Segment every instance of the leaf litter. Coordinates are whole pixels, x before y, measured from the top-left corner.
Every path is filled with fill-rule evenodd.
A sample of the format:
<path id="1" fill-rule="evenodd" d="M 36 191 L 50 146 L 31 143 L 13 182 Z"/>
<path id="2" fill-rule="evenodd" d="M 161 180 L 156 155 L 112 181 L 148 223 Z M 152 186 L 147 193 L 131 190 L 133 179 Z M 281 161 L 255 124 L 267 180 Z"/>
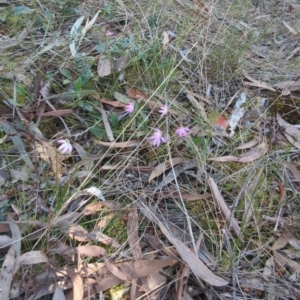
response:
<path id="1" fill-rule="evenodd" d="M 222 3 L 204 4 L 200 1 L 185 3 L 178 1 L 170 8 L 166 2 L 161 9 L 168 9 L 167 22 L 185 30 L 186 39 L 179 41 L 180 33 L 161 27 L 162 20 L 143 6 L 143 21 L 133 27 L 138 11 L 132 12 L 121 0 L 112 8 L 106 7 L 101 11 L 91 8 L 94 12 L 90 21 L 83 6 L 76 8 L 77 16 L 68 17 L 67 7 L 54 42 L 50 27 L 40 35 L 33 23 L 19 34 L 14 30 L 10 39 L 5 18 L 10 18 L 11 8 L 15 17 L 35 13 L 41 8 L 13 7 L 4 0 L 0 46 L 3 56 L 14 64 L 14 57 L 19 50 L 27 56 L 21 64 L 13 67 L 16 72 L 8 72 L 6 60 L 0 61 L 0 72 L 7 86 L 0 89 L 4 104 L 0 108 L 2 129 L 1 144 L 1 211 L 10 212 L 2 216 L 0 246 L 6 255 L 1 267 L 2 296 L 6 299 L 25 296 L 31 300 L 53 293 L 53 299 L 78 299 L 107 296 L 118 285 L 126 292 L 123 297 L 157 299 L 247 298 L 299 299 L 298 273 L 299 243 L 296 224 L 298 219 L 297 198 L 299 194 L 299 122 L 287 118 L 281 110 L 273 119 L 266 106 L 273 93 L 293 97 L 292 110 L 298 110 L 299 83 L 295 60 L 299 55 L 297 32 L 293 25 L 295 5 L 282 6 L 283 20 L 274 19 L 274 39 L 270 40 L 260 29 L 266 26 L 270 11 L 269 2 L 249 13 L 249 24 L 239 20 L 240 13 L 232 15 L 231 5 L 224 14 Z M 154 150 L 143 138 L 158 125 L 168 134 L 168 144 Z M 56 148 L 56 140 L 70 137 L 74 152 L 70 155 L 61 155 Z M 177 126 L 192 126 L 189 136 L 177 141 L 172 135 Z M 51 6 L 39 14 L 49 25 L 60 12 Z M 179 12 L 190 16 L 202 26 L 183 28 Z M 33 56 L 29 51 L 28 30 L 40 48 Z M 164 104 L 170 105 L 169 114 L 157 122 L 157 110 Z M 139 108 L 134 115 L 123 115 L 125 105 L 130 102 Z M 249 38 L 257 35 L 264 43 L 253 45 Z M 222 35 L 227 31 L 227 37 L 236 36 L 237 45 Z M 218 117 L 214 121 L 210 116 L 215 109 Z M 29 85 L 34 73 L 35 88 Z M 236 95 L 240 95 L 235 103 L 230 102 Z M 266 99 L 263 105 L 258 105 L 259 99 Z M 237 242 L 245 240 L 252 241 L 246 244 Z M 238 61 L 241 66 L 230 66 Z M 52 54 L 48 61 L 43 57 Z M 148 74 L 155 74 L 149 81 Z M 224 21 L 220 32 L 220 20 Z"/>

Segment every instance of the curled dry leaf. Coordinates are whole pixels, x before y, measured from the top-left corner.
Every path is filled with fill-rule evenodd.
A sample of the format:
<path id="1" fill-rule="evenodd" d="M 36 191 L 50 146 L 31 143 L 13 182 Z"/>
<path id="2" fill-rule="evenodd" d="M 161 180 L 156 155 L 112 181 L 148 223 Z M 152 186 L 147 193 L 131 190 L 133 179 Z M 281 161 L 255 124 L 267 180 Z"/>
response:
<path id="1" fill-rule="evenodd" d="M 252 162 L 260 158 L 261 157 L 266 153 L 267 153 L 267 145 L 266 143 L 262 143 L 255 148 L 247 152 L 241 157 L 231 156 L 215 157 L 208 159 L 212 161 L 225 162 L 234 162 L 245 163 Z"/>
<path id="2" fill-rule="evenodd" d="M 209 177 L 209 184 L 212 192 L 214 196 L 216 202 L 224 217 L 227 222 L 230 222 L 231 217 L 232 219 L 232 229 L 237 236 L 240 236 L 240 230 L 239 226 L 237 222 L 233 216 L 231 216 L 231 212 L 226 203 L 222 195 L 221 194 L 217 185 L 213 179 L 214 178 Z"/>
<path id="3" fill-rule="evenodd" d="M 177 157 L 175 158 L 170 159 L 172 160 L 168 160 L 156 166 L 152 172 L 149 178 L 149 182 L 150 182 L 155 178 L 159 176 L 165 172 L 165 171 L 173 166 L 174 166 L 184 161 L 183 160 L 181 157 Z"/>
<path id="4" fill-rule="evenodd" d="M 90 187 L 84 190 L 85 191 L 89 194 L 95 196 L 100 200 L 105 201 L 105 199 L 101 191 L 101 190 L 96 187 L 92 186 L 93 187 Z"/>

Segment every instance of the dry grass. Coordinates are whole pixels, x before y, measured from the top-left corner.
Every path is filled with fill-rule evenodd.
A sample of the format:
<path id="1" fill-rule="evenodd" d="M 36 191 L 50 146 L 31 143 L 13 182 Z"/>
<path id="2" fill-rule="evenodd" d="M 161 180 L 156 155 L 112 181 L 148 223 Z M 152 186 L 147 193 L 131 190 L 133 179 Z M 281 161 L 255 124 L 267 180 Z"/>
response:
<path id="1" fill-rule="evenodd" d="M 1 131 L 1 212 L 2 284 L 8 275 L 20 289 L 11 289 L 10 298 L 34 299 L 63 290 L 68 299 L 96 298 L 99 294 L 108 299 L 285 299 L 300 299 L 300 288 L 297 282 L 299 251 L 299 139 L 297 135 L 300 97 L 298 89 L 287 96 L 275 87 L 278 82 L 297 81 L 299 77 L 299 55 L 297 51 L 300 6 L 294 1 L 183 1 L 97 1 L 60 1 L 15 2 L 1 5 L 0 53 Z M 100 8 L 100 15 L 82 40 L 75 59 L 70 52 L 70 29 L 80 16 L 93 17 Z M 242 93 L 246 93 L 245 113 L 240 120 L 233 136 L 216 128 L 221 116 L 229 120 Z M 122 104 L 129 95 L 135 105 L 135 113 L 122 119 L 123 109 L 103 102 L 103 98 Z M 61 155 L 57 150 L 56 140 L 68 137 L 74 147 L 72 155 Z M 168 142 L 154 148 L 148 140 L 155 128 L 161 128 Z M 113 67 L 107 76 L 99 76 L 98 60 L 106 58 Z M 188 138 L 179 139 L 174 132 L 181 124 L 191 129 Z M 109 140 L 109 129 L 103 125 L 103 110 L 107 115 L 115 143 Z M 277 112 L 292 125 L 293 137 L 276 116 Z M 172 109 L 165 118 L 156 112 L 166 102 Z M 41 89 L 49 79 L 52 87 L 46 97 L 40 97 Z M 7 252 L 23 258 L 24 262 L 9 261 Z M 73 111 L 59 117 L 52 109 Z M 132 140 L 139 142 L 132 146 L 116 145 Z M 4 272 L 9 266 L 16 269 L 13 276 Z M 112 65 L 119 65 L 121 58 L 125 66 L 118 71 Z M 149 177 L 155 170 L 159 173 L 149 183 Z M 37 116 L 44 111 L 53 112 L 48 116 Z M 170 40 L 163 45 L 163 32 Z M 145 96 L 132 99 L 138 91 Z M 156 167 L 166 161 L 168 168 Z"/>

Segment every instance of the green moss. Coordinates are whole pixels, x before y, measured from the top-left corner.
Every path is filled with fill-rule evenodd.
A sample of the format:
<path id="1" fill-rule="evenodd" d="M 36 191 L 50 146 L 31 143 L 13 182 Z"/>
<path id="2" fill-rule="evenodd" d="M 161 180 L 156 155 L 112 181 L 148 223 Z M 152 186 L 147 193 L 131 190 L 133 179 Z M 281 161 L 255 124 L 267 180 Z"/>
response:
<path id="1" fill-rule="evenodd" d="M 289 123 L 299 125 L 300 123 L 300 109 L 299 111 L 300 103 L 300 94 L 299 92 L 297 93 L 292 94 L 294 95 L 282 96 L 281 94 L 275 93 L 270 93 L 269 100 L 269 105 L 268 114 L 272 116 L 276 117 L 277 113 L 285 120 Z"/>

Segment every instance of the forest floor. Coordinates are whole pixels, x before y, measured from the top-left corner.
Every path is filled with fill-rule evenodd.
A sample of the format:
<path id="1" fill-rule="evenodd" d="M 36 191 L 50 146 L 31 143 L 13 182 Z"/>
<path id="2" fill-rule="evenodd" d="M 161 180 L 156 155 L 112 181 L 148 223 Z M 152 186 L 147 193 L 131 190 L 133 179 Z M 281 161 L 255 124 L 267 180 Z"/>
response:
<path id="1" fill-rule="evenodd" d="M 300 299 L 299 273 L 300 245 L 300 72 L 300 6 L 297 0 L 276 1 L 233 0 L 99 1 L 94 0 L 78 1 L 59 0 L 17 1 L 0 0 L 0 250 L 0 283 L 2 299 L 131 299 L 215 300 L 220 299 Z"/>

